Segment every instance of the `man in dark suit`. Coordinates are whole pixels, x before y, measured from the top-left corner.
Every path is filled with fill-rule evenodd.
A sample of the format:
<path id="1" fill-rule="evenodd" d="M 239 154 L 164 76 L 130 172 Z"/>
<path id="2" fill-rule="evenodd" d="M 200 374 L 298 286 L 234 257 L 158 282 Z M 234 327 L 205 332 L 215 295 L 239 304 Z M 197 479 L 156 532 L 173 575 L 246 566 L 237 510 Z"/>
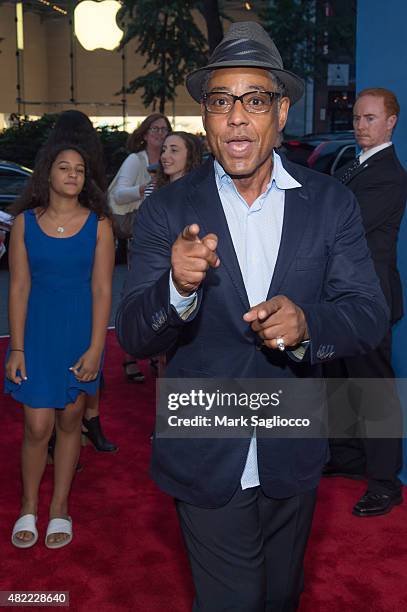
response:
<path id="1" fill-rule="evenodd" d="M 407 174 L 397 158 L 391 139 L 400 109 L 396 96 L 389 90 L 382 88 L 371 88 L 359 92 L 354 108 L 354 126 L 356 139 L 361 149 L 361 155 L 337 176 L 355 195 L 359 203 L 367 241 L 381 286 L 391 313 L 391 325 L 399 320 L 403 314 L 403 302 L 401 282 L 397 266 L 397 239 L 407 197 Z M 337 475 L 368 478 L 368 489 L 352 510 L 355 515 L 365 517 L 380 515 L 389 512 L 396 505 L 402 502 L 401 483 L 397 476 L 402 466 L 402 450 L 401 439 L 396 437 L 380 438 L 335 438 L 330 441 L 331 460 L 324 472 L 328 475 Z M 391 326 L 378 348 L 365 355 L 345 359 L 326 366 L 327 376 L 348 378 L 381 379 L 392 381 L 394 374 L 391 364 Z M 349 384 L 349 403 L 354 415 L 364 423 L 384 409 L 388 418 L 401 421 L 401 410 L 395 384 L 383 384 L 382 391 L 373 393 L 373 385 L 365 385 L 362 393 L 355 397 Z"/>
<path id="2" fill-rule="evenodd" d="M 206 65 L 187 77 L 187 90 L 200 105 L 209 145 L 214 157 L 197 170 L 155 193 L 143 204 L 136 223 L 129 276 L 115 323 L 120 342 L 127 351 L 140 358 L 167 352 L 167 378 L 285 379 L 293 385 L 297 378 L 320 378 L 323 361 L 368 351 L 379 343 L 388 325 L 388 312 L 368 250 L 354 195 L 333 179 L 282 160 L 274 150 L 285 124 L 290 103 L 295 103 L 303 93 L 302 80 L 284 69 L 278 50 L 260 24 L 234 22 Z M 259 428 L 246 438 L 219 439 L 206 432 L 205 438 L 172 439 L 156 434 L 153 441 L 152 474 L 159 487 L 174 497 L 192 569 L 196 593 L 193 610 L 209 612 L 291 612 L 297 609 L 302 587 L 302 565 L 314 509 L 316 490 L 328 451 L 326 439 L 273 439 L 262 436 Z M 314 407 L 320 416 L 325 406 L 323 395 Z"/>

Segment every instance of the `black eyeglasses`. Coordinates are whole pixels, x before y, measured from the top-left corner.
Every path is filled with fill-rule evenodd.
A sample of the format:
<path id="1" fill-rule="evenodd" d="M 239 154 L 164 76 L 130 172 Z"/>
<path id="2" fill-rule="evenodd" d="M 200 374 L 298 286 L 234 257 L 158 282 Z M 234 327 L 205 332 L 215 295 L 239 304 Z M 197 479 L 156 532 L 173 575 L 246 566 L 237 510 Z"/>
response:
<path id="1" fill-rule="evenodd" d="M 264 113 L 269 112 L 273 104 L 273 100 L 279 98 L 282 94 L 272 91 L 250 91 L 238 96 L 223 92 L 213 91 L 203 95 L 203 102 L 207 111 L 211 113 L 225 114 L 231 111 L 236 101 L 239 100 L 247 112 L 252 113 Z"/>
<path id="2" fill-rule="evenodd" d="M 169 131 L 168 127 L 161 127 L 153 126 L 149 128 L 149 131 L 152 133 L 158 133 L 167 134 Z"/>

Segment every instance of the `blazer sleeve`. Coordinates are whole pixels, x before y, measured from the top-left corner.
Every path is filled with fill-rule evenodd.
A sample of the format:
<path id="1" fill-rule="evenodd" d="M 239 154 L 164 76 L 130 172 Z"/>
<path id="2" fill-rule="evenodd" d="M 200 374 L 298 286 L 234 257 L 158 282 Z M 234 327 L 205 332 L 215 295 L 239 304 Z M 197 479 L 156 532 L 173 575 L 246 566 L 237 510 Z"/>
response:
<path id="1" fill-rule="evenodd" d="M 308 358 L 313 364 L 324 361 L 365 353 L 377 347 L 389 328 L 389 310 L 382 292 L 367 245 L 358 204 L 350 190 L 336 222 L 334 239 L 331 245 L 321 301 L 317 304 L 299 304 L 305 313 L 311 340 L 308 352 Z"/>
<path id="2" fill-rule="evenodd" d="M 142 205 L 136 218 L 133 237 L 130 249 L 130 266 L 121 301 L 116 316 L 116 331 L 121 345 L 130 354 L 140 359 L 168 351 L 177 341 L 182 328 L 194 319 L 199 311 L 203 291 L 198 289 L 195 307 L 189 316 L 182 318 L 170 303 L 170 286 L 171 252 L 172 246 L 177 236 L 170 233 L 165 206 L 162 203 L 161 194 L 152 194 Z"/>
<path id="3" fill-rule="evenodd" d="M 391 219 L 395 213 L 399 213 L 404 208 L 403 193 L 402 195 L 401 185 L 397 183 L 397 180 L 388 179 L 384 180 L 380 173 L 377 175 L 371 176 L 361 188 L 354 191 L 361 210 L 362 219 L 366 234 L 368 234 L 383 225 Z"/>
<path id="4" fill-rule="evenodd" d="M 329 245 L 328 261 L 323 284 L 323 293 L 316 295 L 314 303 L 302 303 L 299 298 L 297 303 L 304 310 L 310 334 L 311 342 L 304 359 L 314 364 L 331 359 L 367 352 L 379 344 L 389 327 L 389 314 L 367 246 L 358 205 L 352 193 L 341 186 L 340 193 L 334 193 L 342 201 L 339 207 L 336 200 L 330 202 L 324 236 L 318 236 Z M 166 197 L 163 189 L 149 197 L 142 205 L 136 221 L 130 256 L 130 268 L 122 300 L 117 311 L 116 329 L 120 343 L 128 353 L 141 358 L 168 351 L 180 340 L 185 326 L 199 315 L 203 289 L 198 290 L 196 307 L 184 321 L 170 303 L 169 279 L 171 264 L 171 249 L 179 231 L 180 224 L 174 226 L 173 215 L 167 214 Z"/>

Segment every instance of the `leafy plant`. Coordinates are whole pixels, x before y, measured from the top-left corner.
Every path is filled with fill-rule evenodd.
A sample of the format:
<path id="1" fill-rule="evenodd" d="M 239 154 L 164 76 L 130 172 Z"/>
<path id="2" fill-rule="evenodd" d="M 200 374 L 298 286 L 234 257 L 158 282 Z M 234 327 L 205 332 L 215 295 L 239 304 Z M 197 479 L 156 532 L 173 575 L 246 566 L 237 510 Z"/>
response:
<path id="1" fill-rule="evenodd" d="M 318 78 L 325 78 L 326 72 L 326 66 L 332 56 L 353 56 L 355 43 L 355 28 L 356 0 L 344 0 L 340 3 L 334 3 L 335 14 L 331 13 L 327 3 L 320 0 L 270 0 L 265 8 L 258 13 L 264 27 L 273 39 L 282 56 L 284 66 L 305 78 L 310 76 Z"/>
<path id="2" fill-rule="evenodd" d="M 41 147 L 45 144 L 58 116 L 54 114 L 45 114 L 40 119 L 32 121 L 25 117 L 13 115 L 14 124 L 0 133 L 0 159 L 15 162 L 28 167 L 33 168 L 36 156 Z M 128 153 L 126 149 L 127 133 L 122 131 L 117 127 L 109 127 L 105 126 L 97 129 L 103 146 L 107 176 L 110 180 L 115 174 Z"/>
<path id="3" fill-rule="evenodd" d="M 43 115 L 39 120 L 31 121 L 25 116 L 12 115 L 13 125 L 0 133 L 0 158 L 18 163 L 32 168 L 34 164 L 37 153 L 46 140 L 56 121 L 57 115 L 47 114 Z"/>
<path id="4" fill-rule="evenodd" d="M 176 94 L 176 87 L 184 83 L 186 75 L 193 70 L 205 64 L 207 57 L 206 52 L 207 46 L 205 37 L 195 23 L 191 12 L 196 6 L 196 2 L 189 0 L 167 0 L 165 4 L 160 0 L 124 0 L 120 16 L 126 28 L 122 46 L 135 37 L 139 41 L 135 51 L 146 58 L 143 68 L 150 67 L 150 71 L 133 79 L 129 84 L 127 91 L 133 93 L 141 88 L 143 104 L 146 108 L 152 106 L 153 111 L 157 109 L 164 114 L 166 101 L 174 101 Z"/>

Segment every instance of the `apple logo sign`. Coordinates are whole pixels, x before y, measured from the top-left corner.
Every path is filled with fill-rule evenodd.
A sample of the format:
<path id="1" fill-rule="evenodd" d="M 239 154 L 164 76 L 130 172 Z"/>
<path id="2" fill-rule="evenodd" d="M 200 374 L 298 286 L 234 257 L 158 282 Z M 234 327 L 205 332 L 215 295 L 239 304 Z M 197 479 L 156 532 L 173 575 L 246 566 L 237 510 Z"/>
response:
<path id="1" fill-rule="evenodd" d="M 103 0 L 99 1 L 91 0 L 84 0 L 77 5 L 74 11 L 74 24 L 75 34 L 80 43 L 86 50 L 91 51 L 99 49 L 113 50 L 118 46 L 123 36 L 123 32 L 118 26 L 116 20 L 117 13 L 121 7 L 121 3 L 117 0 Z"/>

